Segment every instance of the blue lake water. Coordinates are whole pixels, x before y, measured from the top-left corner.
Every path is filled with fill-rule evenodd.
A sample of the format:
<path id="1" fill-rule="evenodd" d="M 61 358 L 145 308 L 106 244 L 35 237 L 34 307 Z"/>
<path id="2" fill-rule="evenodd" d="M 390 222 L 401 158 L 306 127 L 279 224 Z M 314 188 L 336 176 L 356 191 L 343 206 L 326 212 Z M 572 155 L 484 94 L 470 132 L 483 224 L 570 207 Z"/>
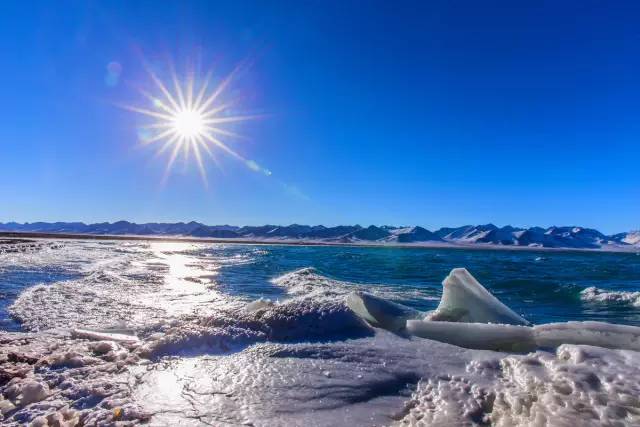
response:
<path id="1" fill-rule="evenodd" d="M 313 267 L 319 275 L 348 284 L 364 285 L 371 290 L 384 288 L 387 295 L 392 294 L 394 300 L 421 310 L 434 309 L 441 293 L 441 282 L 452 268 L 465 267 L 486 287 L 507 305 L 534 323 L 543 323 L 572 320 L 596 320 L 640 326 L 640 292 L 640 269 L 640 256 L 634 253 L 618 253 L 439 249 L 431 248 L 389 248 L 257 245 L 196 245 L 185 252 L 196 261 L 206 262 L 216 270 L 213 280 L 215 291 L 249 300 L 258 298 L 287 299 L 286 289 L 272 283 L 273 279 L 300 268 Z M 4 259 L 0 267 L 0 329 L 17 330 L 21 326 L 10 314 L 10 307 L 21 292 L 32 286 L 70 280 L 82 276 L 81 266 L 108 260 L 110 251 L 115 255 L 121 250 L 121 243 L 104 243 L 97 246 L 101 254 L 98 261 L 88 256 L 92 250 L 77 250 L 64 256 L 64 262 L 56 263 L 55 256 L 62 256 L 53 252 L 41 255 L 53 257 L 48 263 L 34 262 L 41 256 L 35 252 L 26 258 Z M 582 291 L 593 286 L 600 297 L 590 297 Z M 57 250 L 64 253 L 65 247 Z"/>
<path id="2" fill-rule="evenodd" d="M 269 280 L 289 271 L 304 267 L 314 267 L 319 274 L 343 281 L 368 285 L 373 289 L 381 285 L 391 285 L 402 291 L 415 290 L 439 298 L 442 288 L 441 283 L 452 268 L 465 267 L 486 287 L 505 304 L 535 323 L 543 323 L 572 320 L 596 320 L 636 325 L 640 325 L 640 308 L 628 302 L 616 301 L 599 302 L 585 300 L 581 293 L 585 288 L 594 287 L 615 294 L 640 291 L 640 257 L 634 253 L 598 253 L 576 252 L 476 250 L 416 248 L 303 247 L 292 246 L 268 246 L 253 254 L 254 262 L 231 266 L 221 271 L 218 281 L 230 291 L 274 298 L 281 296 L 284 290 L 270 284 Z M 434 299 L 403 297 L 398 298 L 399 302 L 421 310 L 434 309 L 438 301 Z M 223 251 L 240 254 L 252 249 L 244 247 L 228 247 Z"/>

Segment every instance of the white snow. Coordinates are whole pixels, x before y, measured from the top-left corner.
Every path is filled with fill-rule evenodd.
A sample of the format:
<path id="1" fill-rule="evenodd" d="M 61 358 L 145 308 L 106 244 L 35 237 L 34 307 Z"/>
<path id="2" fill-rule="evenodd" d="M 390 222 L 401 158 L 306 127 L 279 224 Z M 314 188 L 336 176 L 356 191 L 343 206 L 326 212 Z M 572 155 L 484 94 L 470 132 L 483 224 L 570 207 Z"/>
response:
<path id="1" fill-rule="evenodd" d="M 634 231 L 627 233 L 623 240 L 621 240 L 625 243 L 632 245 L 636 245 L 640 246 L 640 230 L 638 231 Z"/>
<path id="2" fill-rule="evenodd" d="M 515 355 L 486 360 L 473 360 L 467 366 L 465 375 L 446 375 L 423 379 L 407 405 L 408 412 L 397 424 L 402 425 L 471 425 L 486 424 L 498 427 L 531 426 L 565 427 L 570 426 L 628 426 L 640 424 L 640 382 L 631 379 L 640 376 L 640 353 L 621 350 L 608 350 L 596 347 L 563 345 L 554 353 L 538 352 L 525 355 Z"/>

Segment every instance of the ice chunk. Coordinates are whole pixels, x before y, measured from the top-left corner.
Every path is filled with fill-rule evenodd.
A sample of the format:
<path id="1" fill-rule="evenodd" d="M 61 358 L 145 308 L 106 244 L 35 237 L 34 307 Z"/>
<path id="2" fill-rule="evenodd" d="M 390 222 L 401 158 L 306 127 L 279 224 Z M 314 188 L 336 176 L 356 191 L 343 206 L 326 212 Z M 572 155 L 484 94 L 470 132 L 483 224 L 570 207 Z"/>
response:
<path id="1" fill-rule="evenodd" d="M 496 323 L 518 325 L 529 325 L 530 323 L 507 307 L 491 294 L 464 268 L 454 268 L 443 282 L 443 293 L 440 303 L 435 311 L 430 314 L 426 320 L 458 322 Z"/>
<path id="2" fill-rule="evenodd" d="M 536 326 L 533 328 L 536 342 L 539 347 L 546 348 L 551 348 L 556 347 L 562 344 L 572 344 L 589 345 L 608 348 L 619 349 L 627 349 L 640 351 L 640 327 L 613 324 L 601 322 L 589 321 L 579 322 L 555 323 Z"/>
<path id="3" fill-rule="evenodd" d="M 547 324 L 533 327 L 510 325 L 432 321 L 407 320 L 407 331 L 412 335 L 456 345 L 464 348 L 521 352 L 533 351 L 538 348 L 555 348 L 565 344 L 580 345 L 588 345 L 616 349 L 623 349 L 640 351 L 640 327 L 621 325 L 590 321 Z"/>
<path id="4" fill-rule="evenodd" d="M 406 326 L 408 332 L 413 335 L 472 349 L 503 351 L 524 352 L 532 351 L 537 347 L 534 337 L 533 328 L 524 326 L 495 324 L 467 323 L 440 321 L 408 320 Z"/>
<path id="5" fill-rule="evenodd" d="M 118 330 L 106 330 L 102 331 L 85 329 L 73 329 L 71 332 L 71 337 L 76 338 L 85 339 L 95 341 L 104 341 L 102 340 L 120 342 L 137 342 L 139 337 L 128 333 L 123 333 L 130 331 Z"/>
<path id="6" fill-rule="evenodd" d="M 438 308 L 427 316 L 426 320 L 435 321 L 482 323 L 496 323 L 516 325 L 530 325 L 527 321 L 511 310 L 492 295 L 464 268 L 458 268 L 452 270 L 443 283 L 444 291 Z M 420 319 L 422 313 L 409 308 L 380 298 L 367 293 L 358 291 L 350 294 L 347 298 L 347 304 L 353 311 L 372 325 L 397 332 L 405 328 L 407 319 Z"/>
<path id="7" fill-rule="evenodd" d="M 364 292 L 357 291 L 350 294 L 347 298 L 347 304 L 349 308 L 362 318 L 372 325 L 395 332 L 405 329 L 407 319 L 416 319 L 421 317 L 422 313 L 405 306 L 391 302 Z"/>

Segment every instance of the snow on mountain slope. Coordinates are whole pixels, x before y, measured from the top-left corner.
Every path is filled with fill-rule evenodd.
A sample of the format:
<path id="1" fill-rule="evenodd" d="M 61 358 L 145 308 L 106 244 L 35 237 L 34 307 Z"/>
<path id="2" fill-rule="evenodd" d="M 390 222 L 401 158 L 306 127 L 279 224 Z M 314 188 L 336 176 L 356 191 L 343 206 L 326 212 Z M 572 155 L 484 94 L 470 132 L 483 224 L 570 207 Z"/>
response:
<path id="1" fill-rule="evenodd" d="M 462 237 L 475 227 L 471 225 L 466 225 L 461 227 L 445 227 L 441 228 L 434 233 L 441 238 L 447 240 L 456 240 Z"/>
<path id="2" fill-rule="evenodd" d="M 210 226 L 194 221 L 187 223 L 149 223 L 139 224 L 126 221 L 119 221 L 112 223 L 87 224 L 80 222 L 38 222 L 21 224 L 16 222 L 0 223 L 0 231 L 52 233 L 74 233 L 100 235 L 138 235 L 185 236 L 219 238 L 237 238 L 281 241 L 285 240 L 322 241 L 338 243 L 349 243 L 368 242 L 391 243 L 444 242 L 468 245 L 475 244 L 528 247 L 594 249 L 606 247 L 628 248 L 640 247 L 640 231 L 626 232 L 608 236 L 594 229 L 575 226 L 518 228 L 510 226 L 498 227 L 494 224 L 476 225 L 467 225 L 460 227 L 443 227 L 433 232 L 420 226 L 371 226 L 364 228 L 359 225 L 326 227 L 322 225 L 311 226 L 298 224 L 282 225 L 245 226 L 218 225 Z"/>
<path id="3" fill-rule="evenodd" d="M 392 231 L 392 235 L 385 240 L 392 242 L 394 241 L 400 243 L 424 242 L 431 241 L 442 242 L 443 240 L 436 234 L 422 227 L 417 226 L 415 227 L 411 227 L 399 228 Z"/>
<path id="4" fill-rule="evenodd" d="M 638 246 L 640 247 L 640 230 L 635 230 L 637 231 L 632 231 L 618 234 L 611 236 L 612 240 L 619 243 Z"/>

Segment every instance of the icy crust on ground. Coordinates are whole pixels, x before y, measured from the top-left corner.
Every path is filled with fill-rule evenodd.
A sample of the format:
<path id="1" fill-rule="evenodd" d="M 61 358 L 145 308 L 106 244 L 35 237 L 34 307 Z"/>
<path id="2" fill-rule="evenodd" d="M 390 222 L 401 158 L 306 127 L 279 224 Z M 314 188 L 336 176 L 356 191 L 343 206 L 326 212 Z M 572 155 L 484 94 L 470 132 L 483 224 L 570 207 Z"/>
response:
<path id="1" fill-rule="evenodd" d="M 62 333 L 43 333 L 33 334 L 0 332 L 0 423 L 9 426 L 27 425 L 46 426 L 107 425 L 117 421 L 124 426 L 146 420 L 151 416 L 131 400 L 131 385 L 128 380 L 128 367 L 140 359 L 135 355 L 136 343 L 118 343 L 111 341 L 95 341 L 79 340 Z"/>
<path id="2" fill-rule="evenodd" d="M 469 350 L 419 338 L 406 338 L 378 329 L 373 337 L 319 343 L 262 343 L 222 356 L 173 359 L 138 373 L 135 400 L 154 413 L 153 422 L 169 425 L 185 420 L 178 414 L 184 411 L 193 425 L 224 425 L 251 424 L 256 426 L 303 425 L 329 426 L 334 425 L 388 425 L 396 422 L 403 425 L 474 425 L 491 424 L 499 426 L 522 425 L 579 425 L 636 425 L 640 411 L 639 391 L 640 358 L 637 352 L 584 346 L 562 345 L 555 353 L 539 352 L 521 355 Z M 407 401 L 416 383 L 419 387 Z"/>
<path id="3" fill-rule="evenodd" d="M 37 252 L 49 249 L 59 249 L 62 245 L 57 242 L 43 240 L 27 239 L 6 239 L 0 238 L 0 255 L 27 253 Z"/>
<path id="4" fill-rule="evenodd" d="M 490 360 L 469 362 L 465 374 L 458 376 L 445 375 L 423 379 L 407 405 L 407 412 L 398 425 L 469 425 L 486 424 L 498 427 L 521 426 L 611 426 L 638 425 L 640 418 L 640 384 L 637 380 L 640 376 L 640 354 L 632 351 L 610 350 L 587 346 L 562 345 L 553 353 L 538 352 L 523 356 L 511 356 Z"/>
<path id="5" fill-rule="evenodd" d="M 62 419 L 69 425 L 126 425 L 148 422 L 152 425 L 244 425 L 265 426 L 304 425 L 324 426 L 345 425 L 361 426 L 398 424 L 405 425 L 478 425 L 634 425 L 640 422 L 640 383 L 640 353 L 583 346 L 563 345 L 554 353 L 539 352 L 522 355 L 470 350 L 420 338 L 406 338 L 381 330 L 362 338 L 334 340 L 326 335 L 316 344 L 287 331 L 290 320 L 300 317 L 302 305 L 288 307 L 282 305 L 251 314 L 230 313 L 226 316 L 176 320 L 144 332 L 141 342 L 90 341 L 52 332 L 32 334 L 0 334 L 0 408 L 6 425 L 53 425 Z M 310 309 L 309 324 L 316 318 L 321 309 Z M 244 330 L 242 340 L 224 341 L 229 337 L 237 337 L 237 330 Z M 184 355 L 183 350 L 191 351 L 190 357 L 158 357 Z M 283 342 L 270 343 L 269 334 Z M 358 333 L 367 326 L 354 326 Z M 196 328 L 203 334 L 191 334 Z"/>
<path id="6" fill-rule="evenodd" d="M 589 302 L 604 303 L 628 304 L 636 307 L 640 307 L 640 292 L 622 291 L 610 291 L 593 287 L 588 287 L 580 293 L 581 300 Z"/>
<path id="7" fill-rule="evenodd" d="M 385 331 L 378 331 L 375 336 L 357 339 L 314 343 L 262 343 L 225 356 L 208 356 L 174 359 L 136 373 L 140 385 L 134 394 L 135 400 L 154 413 L 151 423 L 161 425 L 182 425 L 327 426 L 350 425 L 357 426 L 388 425 L 399 416 L 405 400 L 410 397 L 412 389 L 420 378 L 443 372 L 462 373 L 471 356 L 466 350 L 434 342 L 404 339 Z"/>

